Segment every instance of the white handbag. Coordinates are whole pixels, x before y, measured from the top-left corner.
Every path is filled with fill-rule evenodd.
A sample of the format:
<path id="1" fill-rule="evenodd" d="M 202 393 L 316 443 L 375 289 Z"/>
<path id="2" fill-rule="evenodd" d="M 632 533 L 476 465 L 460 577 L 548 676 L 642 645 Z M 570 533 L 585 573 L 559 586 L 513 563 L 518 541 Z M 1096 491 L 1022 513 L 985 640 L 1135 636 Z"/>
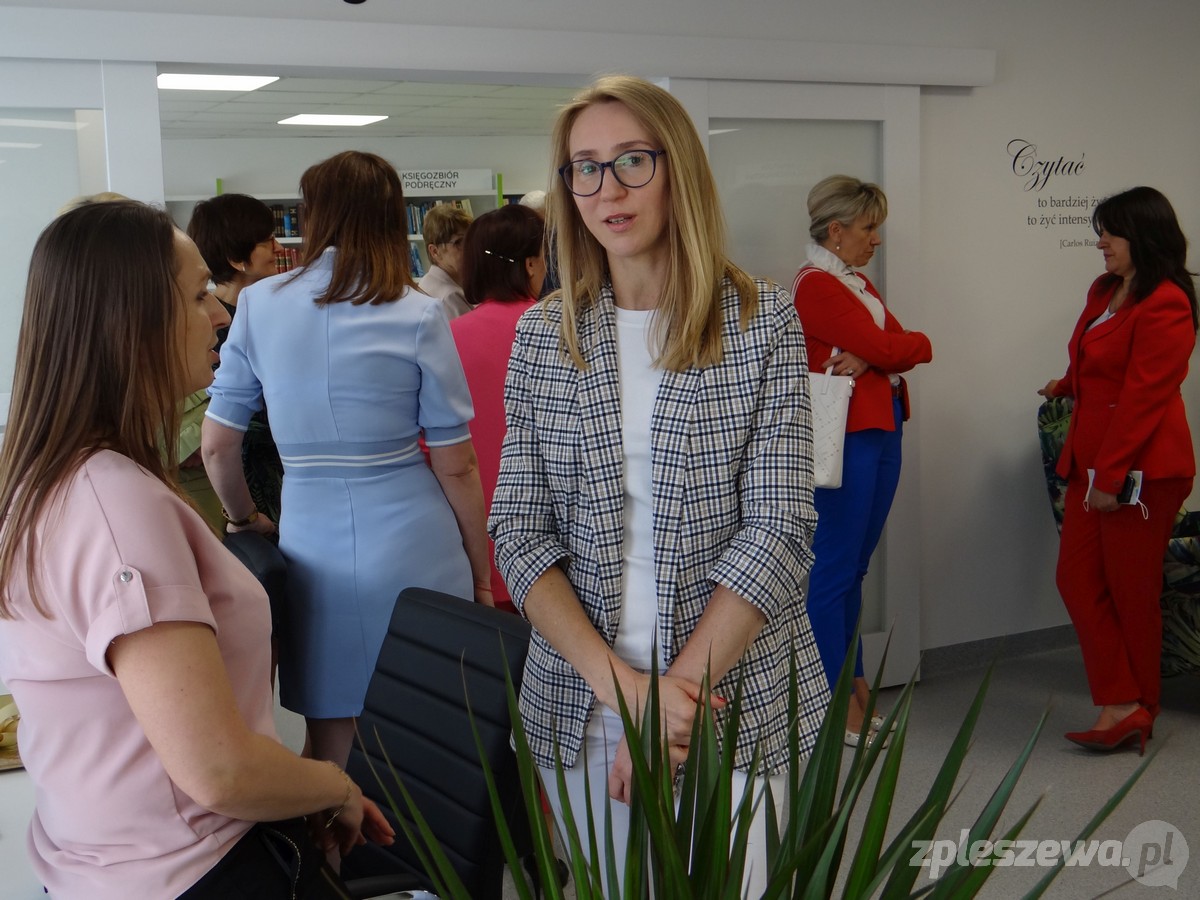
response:
<path id="1" fill-rule="evenodd" d="M 844 444 L 849 406 L 854 386 L 854 377 L 824 373 L 808 372 L 809 379 L 813 442 L 813 458 L 815 486 L 819 488 L 840 488 L 842 481 Z M 830 355 L 835 356 L 841 351 L 835 346 Z"/>

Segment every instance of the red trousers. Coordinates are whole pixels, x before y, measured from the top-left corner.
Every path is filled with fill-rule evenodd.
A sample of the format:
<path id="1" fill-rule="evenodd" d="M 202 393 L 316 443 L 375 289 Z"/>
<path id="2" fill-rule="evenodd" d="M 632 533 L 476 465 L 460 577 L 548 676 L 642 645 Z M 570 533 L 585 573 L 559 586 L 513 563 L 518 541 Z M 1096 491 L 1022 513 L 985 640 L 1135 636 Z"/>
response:
<path id="1" fill-rule="evenodd" d="M 1057 571 L 1057 585 L 1078 634 L 1093 701 L 1099 706 L 1137 702 L 1156 711 L 1160 700 L 1162 632 L 1160 599 L 1164 556 L 1176 515 L 1192 489 L 1192 478 L 1145 480 L 1140 496 L 1147 513 L 1139 506 L 1123 506 L 1108 514 L 1083 508 L 1088 486 L 1085 478 L 1071 478 L 1065 500 L 1064 517 Z"/>

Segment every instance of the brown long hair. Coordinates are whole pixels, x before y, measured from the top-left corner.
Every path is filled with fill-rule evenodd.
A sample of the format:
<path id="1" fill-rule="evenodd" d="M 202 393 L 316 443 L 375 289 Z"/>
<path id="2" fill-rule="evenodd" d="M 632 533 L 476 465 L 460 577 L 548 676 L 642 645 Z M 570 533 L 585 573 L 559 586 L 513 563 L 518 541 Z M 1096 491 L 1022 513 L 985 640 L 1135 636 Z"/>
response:
<path id="1" fill-rule="evenodd" d="M 10 411 L 0 455 L 0 521 L 6 521 L 0 537 L 0 617 L 11 617 L 8 584 L 15 563 L 22 555 L 35 608 L 49 616 L 36 591 L 36 524 L 62 481 L 97 449 L 111 449 L 128 457 L 179 493 L 171 474 L 176 466 L 176 441 L 162 438 L 178 434 L 183 370 L 175 329 L 182 310 L 175 278 L 175 227 L 167 213 L 133 201 L 86 204 L 59 217 L 42 232 L 32 254 L 19 336 Z"/>
<path id="2" fill-rule="evenodd" d="M 1136 305 L 1148 296 L 1165 280 L 1171 281 L 1183 291 L 1190 304 L 1194 329 L 1200 322 L 1200 313 L 1193 276 L 1186 268 L 1187 243 L 1172 205 L 1162 193 L 1148 186 L 1139 186 L 1106 198 L 1097 205 L 1092 214 L 1092 225 L 1096 234 L 1106 231 L 1129 242 L 1131 260 L 1134 270 L 1129 296 L 1130 302 Z M 1109 276 L 1112 281 L 1119 276 Z"/>
<path id="3" fill-rule="evenodd" d="M 614 75 L 599 78 L 560 111 L 551 137 L 554 169 L 570 161 L 569 136 L 579 115 L 594 104 L 620 102 L 643 125 L 666 156 L 659 163 L 656 178 L 668 178 L 667 231 L 670 253 L 657 327 L 662 349 L 656 364 L 673 371 L 719 363 L 723 356 L 721 306 L 722 280 L 728 276 L 740 296 L 740 327 L 746 328 L 757 309 L 758 293 L 754 281 L 726 257 L 726 234 L 716 184 L 694 124 L 682 104 L 666 90 L 634 76 Z M 577 367 L 586 368 L 577 333 L 578 313 L 596 301 L 607 273 L 605 251 L 587 229 L 563 180 L 554 172 L 547 198 L 547 232 L 555 236 L 562 300 L 562 343 Z"/>
<path id="4" fill-rule="evenodd" d="M 300 183 L 304 206 L 305 243 L 301 258 L 302 268 L 314 263 L 330 246 L 337 249 L 330 286 L 316 301 L 319 306 L 341 302 L 380 304 L 395 301 L 410 287 L 416 288 L 411 276 L 406 210 L 400 178 L 392 165 L 378 155 L 357 151 L 344 151 L 305 170 Z"/>

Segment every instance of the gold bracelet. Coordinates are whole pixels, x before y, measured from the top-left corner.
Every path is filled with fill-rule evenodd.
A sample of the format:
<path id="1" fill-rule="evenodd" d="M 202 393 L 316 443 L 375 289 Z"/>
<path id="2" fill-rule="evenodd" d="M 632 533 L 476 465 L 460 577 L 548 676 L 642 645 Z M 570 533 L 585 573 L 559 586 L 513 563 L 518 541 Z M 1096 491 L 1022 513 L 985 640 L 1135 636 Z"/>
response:
<path id="1" fill-rule="evenodd" d="M 343 813 L 351 798 L 353 789 L 353 783 L 349 777 L 337 764 L 330 760 L 325 760 L 345 779 L 346 785 L 346 794 L 341 804 L 330 816 L 324 825 L 325 829 L 329 829 L 341 814 Z"/>
<path id="2" fill-rule="evenodd" d="M 260 513 L 257 509 L 253 509 L 247 516 L 241 519 L 233 519 L 223 507 L 221 511 L 228 524 L 237 527 L 244 527 L 253 524 L 258 518 Z"/>

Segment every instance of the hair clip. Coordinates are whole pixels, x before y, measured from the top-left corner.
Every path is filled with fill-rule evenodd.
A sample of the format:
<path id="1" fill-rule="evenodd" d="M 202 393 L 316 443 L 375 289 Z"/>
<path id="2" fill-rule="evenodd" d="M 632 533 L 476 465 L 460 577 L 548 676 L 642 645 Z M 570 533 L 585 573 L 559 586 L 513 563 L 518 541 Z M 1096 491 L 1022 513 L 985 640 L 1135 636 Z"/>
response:
<path id="1" fill-rule="evenodd" d="M 512 264 L 516 264 L 517 260 L 511 258 L 494 252 L 486 249 L 484 251 L 485 255 L 486 254 L 500 259 Z"/>

